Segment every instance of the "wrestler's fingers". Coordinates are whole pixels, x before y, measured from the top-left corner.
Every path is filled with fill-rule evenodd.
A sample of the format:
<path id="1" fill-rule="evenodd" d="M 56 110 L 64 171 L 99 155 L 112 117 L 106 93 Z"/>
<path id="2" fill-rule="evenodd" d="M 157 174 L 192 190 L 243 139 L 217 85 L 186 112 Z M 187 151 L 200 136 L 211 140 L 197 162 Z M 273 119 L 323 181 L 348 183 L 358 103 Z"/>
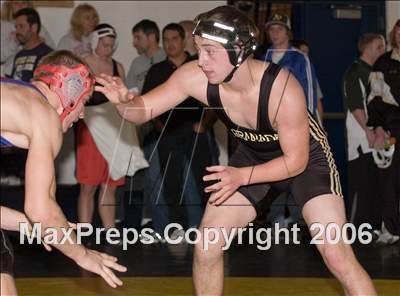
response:
<path id="1" fill-rule="evenodd" d="M 98 76 L 95 77 L 99 77 L 103 79 L 104 79 L 110 83 L 111 83 L 115 80 L 114 79 L 115 76 L 110 75 L 103 73 L 102 73 Z"/>
<path id="2" fill-rule="evenodd" d="M 112 83 L 112 79 L 111 81 L 108 77 L 104 77 L 104 74 L 99 74 L 102 76 L 96 76 L 95 78 L 96 82 L 97 82 L 102 85 L 105 86 L 111 83 Z"/>
<path id="3" fill-rule="evenodd" d="M 123 82 L 121 78 L 116 76 L 114 76 L 112 77 L 112 81 L 113 81 L 118 85 L 123 85 Z"/>
<path id="4" fill-rule="evenodd" d="M 206 193 L 220 190 L 221 188 L 222 190 L 223 184 L 220 182 L 217 183 L 212 185 L 205 188 L 204 190 Z"/>
<path id="5" fill-rule="evenodd" d="M 100 273 L 99 271 L 99 275 L 107 282 L 107 284 L 114 288 L 118 287 L 117 286 L 113 281 L 109 275 L 104 269 L 102 266 Z"/>
<path id="6" fill-rule="evenodd" d="M 94 88 L 95 91 L 103 93 L 107 91 L 106 88 L 107 87 L 101 86 L 96 85 Z"/>
<path id="7" fill-rule="evenodd" d="M 112 261 L 111 261 L 106 260 L 102 263 L 109 268 L 119 272 L 126 272 L 127 270 L 128 269 L 124 266 Z"/>
<path id="8" fill-rule="evenodd" d="M 104 259 L 109 260 L 115 262 L 118 260 L 116 257 L 109 255 L 108 254 L 99 252 L 99 253 L 102 257 Z"/>
<path id="9" fill-rule="evenodd" d="M 213 196 L 209 198 L 209 202 L 212 204 L 217 204 L 220 198 L 226 194 L 229 189 L 222 189 L 213 194 Z"/>
<path id="10" fill-rule="evenodd" d="M 216 165 L 218 166 L 212 166 L 206 167 L 207 171 L 214 172 L 220 172 L 224 170 L 225 170 L 226 166 Z"/>
<path id="11" fill-rule="evenodd" d="M 203 176 L 203 181 L 219 180 L 221 179 L 221 177 L 219 173 L 212 173 L 214 174 L 210 174 Z"/>
<path id="12" fill-rule="evenodd" d="M 104 260 L 104 265 L 106 265 L 106 266 L 115 270 L 119 272 L 125 272 L 127 271 L 127 267 L 126 267 L 122 265 L 117 263 L 118 262 L 108 260 Z"/>
<path id="13" fill-rule="evenodd" d="M 109 277 L 113 282 L 115 284 L 119 286 L 122 286 L 123 283 L 122 282 L 107 266 L 103 266 L 103 270 L 107 273 Z"/>
<path id="14" fill-rule="evenodd" d="M 217 206 L 218 206 L 222 204 L 231 196 L 233 192 L 230 191 L 232 190 L 228 190 L 213 203 Z"/>

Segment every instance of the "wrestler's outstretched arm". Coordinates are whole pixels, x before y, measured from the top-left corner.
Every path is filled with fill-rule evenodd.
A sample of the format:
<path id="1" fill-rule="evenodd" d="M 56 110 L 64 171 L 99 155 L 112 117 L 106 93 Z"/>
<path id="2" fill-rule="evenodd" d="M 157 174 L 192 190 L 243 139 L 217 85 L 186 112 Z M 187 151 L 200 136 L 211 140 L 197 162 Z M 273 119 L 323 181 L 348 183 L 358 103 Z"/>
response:
<path id="1" fill-rule="evenodd" d="M 206 98 L 206 94 L 207 78 L 197 65 L 197 60 L 183 65 L 175 71 L 167 81 L 145 94 L 137 97 L 133 93 L 129 93 L 128 89 L 120 78 L 102 74 L 95 79 L 102 86 L 96 86 L 95 90 L 103 93 L 111 102 L 115 104 L 121 116 L 126 119 L 137 124 L 141 124 L 150 120 L 173 108 L 185 100 L 189 96 L 196 98 L 201 102 L 207 105 Z"/>
<path id="2" fill-rule="evenodd" d="M 50 227 L 57 231 L 57 241 L 60 242 L 63 238 L 62 228 L 68 229 L 69 225 L 61 209 L 58 205 L 55 199 L 55 191 L 56 187 L 54 161 L 60 149 L 62 141 L 62 132 L 59 126 L 59 116 L 55 113 L 49 113 L 47 109 L 42 112 L 40 108 L 35 111 L 35 115 L 31 125 L 30 144 L 26 165 L 25 184 L 25 199 L 24 210 L 28 219 L 32 222 L 40 222 L 43 230 Z M 122 272 L 126 271 L 126 267 L 117 264 L 117 258 L 92 250 L 87 249 L 83 246 L 76 243 L 76 234 L 71 234 L 72 243 L 67 240 L 62 244 L 52 244 L 52 246 L 58 249 L 67 256 L 74 260 L 77 264 L 83 268 L 100 275 L 110 286 L 115 287 L 122 285 L 122 281 L 115 276 L 113 269 Z"/>

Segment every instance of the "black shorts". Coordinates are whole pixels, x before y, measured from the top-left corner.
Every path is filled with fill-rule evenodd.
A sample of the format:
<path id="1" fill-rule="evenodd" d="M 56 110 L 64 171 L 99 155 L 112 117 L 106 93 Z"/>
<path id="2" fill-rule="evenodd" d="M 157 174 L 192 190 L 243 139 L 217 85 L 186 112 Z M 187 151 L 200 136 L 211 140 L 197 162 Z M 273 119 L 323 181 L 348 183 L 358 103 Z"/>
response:
<path id="1" fill-rule="evenodd" d="M 4 273 L 9 274 L 13 277 L 13 265 L 14 259 L 13 250 L 11 244 L 8 239 L 5 233 L 1 230 L 0 231 L 0 256 L 1 254 L 0 261 L 0 267 L 1 265 L 0 273 Z"/>
<path id="2" fill-rule="evenodd" d="M 241 187 L 237 190 L 248 199 L 254 207 L 257 213 L 257 216 L 261 216 L 269 207 L 275 198 L 283 192 L 287 192 L 292 194 L 296 202 L 302 209 L 306 202 L 317 196 L 324 194 L 333 194 L 338 196 L 342 196 L 339 175 L 331 152 L 328 144 L 326 138 L 318 141 L 313 138 L 310 142 L 310 150 L 309 161 L 305 170 L 300 174 L 291 178 L 276 182 L 256 184 Z M 229 165 L 235 167 L 243 167 L 255 165 L 267 162 L 272 159 L 265 159 L 262 153 L 251 150 L 241 142 L 235 150 L 229 161 Z"/>

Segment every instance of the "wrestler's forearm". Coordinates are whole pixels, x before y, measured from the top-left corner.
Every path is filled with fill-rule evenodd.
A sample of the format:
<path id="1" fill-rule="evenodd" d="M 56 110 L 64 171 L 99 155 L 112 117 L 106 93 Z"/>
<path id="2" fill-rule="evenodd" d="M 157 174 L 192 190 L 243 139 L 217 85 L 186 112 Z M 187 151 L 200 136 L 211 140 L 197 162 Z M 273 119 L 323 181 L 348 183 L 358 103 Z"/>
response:
<path id="1" fill-rule="evenodd" d="M 255 166 L 242 168 L 243 181 L 245 185 L 252 184 L 272 182 L 284 180 L 294 176 L 298 175 L 304 171 L 308 162 L 308 158 L 303 157 L 299 158 L 290 158 L 286 156 L 281 156 L 265 163 L 261 164 Z"/>
<path id="2" fill-rule="evenodd" d="M 71 242 L 67 239 L 61 244 L 60 242 L 65 238 L 65 233 L 70 227 L 61 209 L 54 199 L 50 197 L 46 199 L 38 201 L 35 206 L 26 205 L 26 215 L 32 224 L 35 223 L 41 223 L 42 238 L 46 233 L 46 229 L 52 229 L 52 233 L 56 238 L 57 243 L 51 243 L 45 242 L 56 248 L 68 257 L 75 261 L 86 253 L 86 249 L 84 246 L 77 244 L 76 234 L 73 230 L 70 236 Z"/>
<path id="3" fill-rule="evenodd" d="M 125 119 L 136 124 L 142 124 L 146 122 L 152 118 L 148 116 L 148 115 L 144 106 L 143 100 L 141 96 L 136 96 L 133 100 L 128 103 L 120 104 L 115 105 L 120 115 Z"/>
<path id="4" fill-rule="evenodd" d="M 25 215 L 21 212 L 2 206 L 0 206 L 0 216 L 1 220 L 0 224 L 0 228 L 5 230 L 14 231 L 19 231 L 19 224 L 24 222 L 28 222 L 28 221 Z"/>

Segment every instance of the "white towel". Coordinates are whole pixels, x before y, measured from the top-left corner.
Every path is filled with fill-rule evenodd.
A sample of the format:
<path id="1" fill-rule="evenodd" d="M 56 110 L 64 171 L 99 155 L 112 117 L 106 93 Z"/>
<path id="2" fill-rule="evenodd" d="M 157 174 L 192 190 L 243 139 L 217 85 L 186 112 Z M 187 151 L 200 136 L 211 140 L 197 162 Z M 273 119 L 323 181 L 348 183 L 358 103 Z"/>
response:
<path id="1" fill-rule="evenodd" d="M 84 120 L 99 150 L 108 163 L 110 176 L 114 181 L 125 176 L 133 176 L 139 170 L 149 166 L 139 145 L 135 125 L 121 118 L 114 106 L 109 102 L 96 106 L 92 106 L 85 108 L 85 116 Z"/>

